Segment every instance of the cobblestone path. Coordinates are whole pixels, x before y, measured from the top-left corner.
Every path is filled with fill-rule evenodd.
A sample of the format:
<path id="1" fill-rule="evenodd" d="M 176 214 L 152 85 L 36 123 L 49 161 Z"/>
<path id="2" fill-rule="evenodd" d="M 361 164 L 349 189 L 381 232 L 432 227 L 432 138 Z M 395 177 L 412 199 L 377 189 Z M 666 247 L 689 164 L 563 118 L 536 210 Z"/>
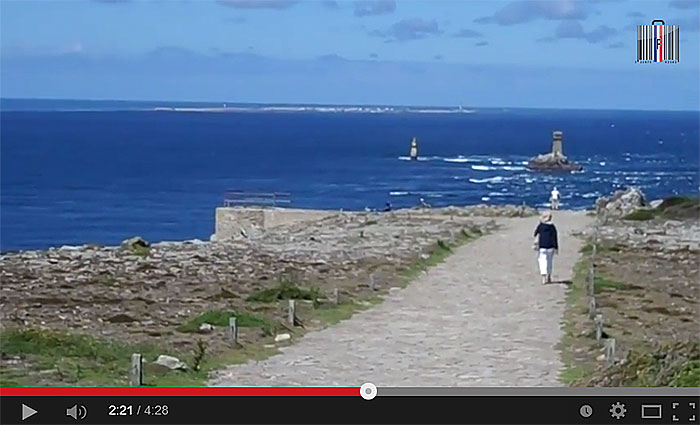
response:
<path id="1" fill-rule="evenodd" d="M 382 304 L 329 328 L 308 334 L 296 343 L 282 349 L 282 353 L 263 361 L 233 366 L 216 373 L 209 384 L 217 386 L 318 386 L 329 385 L 358 386 L 368 381 L 378 386 L 558 386 L 558 374 L 562 366 L 556 346 L 561 337 L 560 323 L 564 309 L 566 283 L 542 285 L 538 274 L 535 253 L 531 248 L 532 234 L 537 223 L 537 217 L 499 220 L 504 228 L 459 248 L 443 263 L 430 269 L 404 289 L 392 291 Z M 592 220 L 582 212 L 559 211 L 554 214 L 561 248 L 554 264 L 554 281 L 570 280 L 583 242 L 570 234 L 584 229 Z"/>

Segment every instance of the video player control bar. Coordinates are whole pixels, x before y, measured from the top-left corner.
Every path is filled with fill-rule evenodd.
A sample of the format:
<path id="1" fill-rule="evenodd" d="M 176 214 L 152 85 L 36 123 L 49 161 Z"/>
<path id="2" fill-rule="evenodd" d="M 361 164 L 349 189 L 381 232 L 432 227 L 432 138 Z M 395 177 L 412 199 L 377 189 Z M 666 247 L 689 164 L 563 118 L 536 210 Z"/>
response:
<path id="1" fill-rule="evenodd" d="M 252 424 L 297 423 L 301 424 L 332 423 L 374 423 L 447 424 L 467 423 L 500 424 L 618 424 L 626 423 L 673 424 L 699 424 L 700 391 L 696 388 L 420 388 L 380 387 L 368 383 L 360 387 L 256 388 L 235 387 L 227 388 L 1 388 L 0 394 L 2 405 L 0 420 L 1 424 L 208 424 L 241 423 Z"/>

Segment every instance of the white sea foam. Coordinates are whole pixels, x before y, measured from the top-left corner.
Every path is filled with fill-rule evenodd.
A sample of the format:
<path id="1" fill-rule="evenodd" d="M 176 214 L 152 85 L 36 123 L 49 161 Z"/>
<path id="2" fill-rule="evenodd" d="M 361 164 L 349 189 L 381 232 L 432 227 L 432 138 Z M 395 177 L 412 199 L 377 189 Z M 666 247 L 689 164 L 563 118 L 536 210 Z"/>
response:
<path id="1" fill-rule="evenodd" d="M 494 176 L 496 177 L 481 179 L 476 179 L 470 178 L 468 182 L 480 184 L 483 183 L 499 183 L 504 181 L 505 179 L 501 176 Z"/>
<path id="2" fill-rule="evenodd" d="M 439 157 L 420 157 L 420 156 L 415 160 L 420 161 L 430 161 L 442 159 Z M 405 156 L 399 156 L 398 159 L 404 161 L 410 161 L 412 160 L 411 157 Z"/>
<path id="3" fill-rule="evenodd" d="M 482 197 L 481 200 L 484 201 L 489 201 L 490 199 L 490 197 Z"/>
<path id="4" fill-rule="evenodd" d="M 512 193 L 504 192 L 490 192 L 488 195 L 492 197 L 507 197 L 514 196 Z"/>
<path id="5" fill-rule="evenodd" d="M 520 166 L 506 166 L 502 167 L 502 169 L 510 171 L 519 171 L 524 170 L 527 168 Z"/>
<path id="6" fill-rule="evenodd" d="M 448 162 L 456 163 L 460 163 L 475 162 L 475 161 L 469 158 L 459 157 L 455 158 L 444 158 L 443 161 Z"/>
<path id="7" fill-rule="evenodd" d="M 473 165 L 470 167 L 474 170 L 481 171 L 486 171 L 495 170 L 498 168 L 494 167 L 487 166 L 481 165 Z"/>
<path id="8" fill-rule="evenodd" d="M 391 191 L 389 194 L 392 196 L 404 196 L 409 194 L 409 192 L 403 191 Z"/>

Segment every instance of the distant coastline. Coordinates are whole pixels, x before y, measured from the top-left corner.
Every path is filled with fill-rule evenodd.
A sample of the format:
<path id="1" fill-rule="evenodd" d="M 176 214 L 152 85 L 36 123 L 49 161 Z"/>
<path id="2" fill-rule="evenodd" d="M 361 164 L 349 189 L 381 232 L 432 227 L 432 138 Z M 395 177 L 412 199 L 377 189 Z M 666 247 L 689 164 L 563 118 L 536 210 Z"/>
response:
<path id="1" fill-rule="evenodd" d="M 633 112 L 644 113 L 653 112 L 674 114 L 679 113 L 692 113 L 697 114 L 700 110 L 648 110 L 614 109 L 556 108 L 536 108 L 524 106 L 479 106 L 466 104 L 442 105 L 394 104 L 305 103 L 271 102 L 249 102 L 153 100 L 69 99 L 10 98 L 0 98 L 0 111 L 48 111 L 59 112 L 120 111 L 140 111 L 209 112 L 214 113 L 231 112 L 312 112 L 349 113 L 428 113 L 469 114 L 477 112 L 482 113 L 499 113 L 515 111 L 547 111 L 567 113 L 582 112 L 602 113 L 619 112 Z"/>
<path id="2" fill-rule="evenodd" d="M 282 113 L 307 112 L 330 113 L 439 113 L 468 114 L 478 112 L 474 109 L 426 108 L 384 107 L 348 106 L 253 106 L 249 107 L 235 106 L 232 107 L 226 106 L 224 107 L 157 107 L 153 108 L 154 111 L 165 112 L 190 112 L 223 113 L 258 112 L 277 112 Z"/>

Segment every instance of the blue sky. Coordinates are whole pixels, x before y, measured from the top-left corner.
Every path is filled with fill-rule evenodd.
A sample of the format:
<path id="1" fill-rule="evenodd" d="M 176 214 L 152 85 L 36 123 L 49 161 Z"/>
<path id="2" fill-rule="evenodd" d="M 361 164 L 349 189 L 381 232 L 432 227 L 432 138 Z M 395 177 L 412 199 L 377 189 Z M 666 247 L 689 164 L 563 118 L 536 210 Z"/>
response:
<path id="1" fill-rule="evenodd" d="M 512 1 L 432 0 L 325 1 L 317 0 L 201 0 L 179 1 L 115 0 L 0 0 L 0 95 L 7 97 L 309 103 L 445 105 L 617 109 L 700 109 L 699 0 L 536 0 Z M 635 64 L 636 24 L 648 24 L 654 18 L 681 26 L 680 64 Z"/>

